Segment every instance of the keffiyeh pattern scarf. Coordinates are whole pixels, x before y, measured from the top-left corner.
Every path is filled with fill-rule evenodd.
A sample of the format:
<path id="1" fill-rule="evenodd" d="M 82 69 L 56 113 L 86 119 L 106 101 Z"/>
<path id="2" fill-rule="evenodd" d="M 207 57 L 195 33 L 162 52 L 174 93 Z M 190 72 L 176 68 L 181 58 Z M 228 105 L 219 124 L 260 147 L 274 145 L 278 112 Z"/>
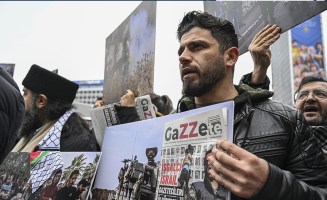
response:
<path id="1" fill-rule="evenodd" d="M 61 116 L 58 120 L 49 131 L 49 133 L 42 139 L 38 145 L 37 144 L 36 150 L 47 151 L 60 151 L 60 142 L 61 132 L 64 125 L 73 112 L 72 110 L 68 110 L 65 114 Z"/>
<path id="2" fill-rule="evenodd" d="M 38 188 L 42 186 L 47 179 L 51 176 L 52 172 L 63 167 L 63 161 L 61 155 L 59 151 L 54 152 L 44 151 L 38 151 L 36 152 L 32 152 L 31 155 L 31 164 L 30 162 L 31 168 L 30 177 L 29 181 L 31 181 L 32 185 L 32 193 L 34 193 Z"/>
<path id="3" fill-rule="evenodd" d="M 314 133 L 318 141 L 319 145 L 322 149 L 324 153 L 326 158 L 327 158 L 327 126 L 311 126 L 314 131 Z"/>

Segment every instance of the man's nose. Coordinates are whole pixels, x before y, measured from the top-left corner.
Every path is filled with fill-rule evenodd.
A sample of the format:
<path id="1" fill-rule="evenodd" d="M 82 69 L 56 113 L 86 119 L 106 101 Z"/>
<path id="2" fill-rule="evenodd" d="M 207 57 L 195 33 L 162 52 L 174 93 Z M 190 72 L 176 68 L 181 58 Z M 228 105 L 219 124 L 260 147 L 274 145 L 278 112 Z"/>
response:
<path id="1" fill-rule="evenodd" d="M 308 96 L 307 97 L 306 101 L 315 101 L 316 100 L 314 95 L 313 92 L 309 92 Z"/>
<path id="2" fill-rule="evenodd" d="M 179 56 L 179 60 L 180 64 L 184 65 L 185 64 L 191 63 L 192 59 L 192 58 L 188 51 L 186 50 L 184 50 L 182 54 Z"/>

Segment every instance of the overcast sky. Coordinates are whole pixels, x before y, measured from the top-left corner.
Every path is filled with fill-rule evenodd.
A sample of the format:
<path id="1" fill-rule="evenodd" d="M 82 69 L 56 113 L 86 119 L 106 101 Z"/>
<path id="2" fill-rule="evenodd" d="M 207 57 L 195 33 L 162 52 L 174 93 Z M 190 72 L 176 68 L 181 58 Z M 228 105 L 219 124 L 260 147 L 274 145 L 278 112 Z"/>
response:
<path id="1" fill-rule="evenodd" d="M 20 84 L 32 64 L 37 64 L 45 68 L 50 69 L 58 68 L 60 74 L 72 80 L 76 80 L 103 79 L 104 69 L 105 41 L 106 37 L 141 3 L 135 1 L 127 2 L 62 2 L 0 2 L 0 62 L 5 63 L 15 63 L 16 67 L 14 77 Z"/>
<path id="2" fill-rule="evenodd" d="M 7 2 L 0 1 L 0 63 L 16 63 L 14 78 L 22 90 L 21 82 L 32 64 L 37 64 L 49 70 L 59 69 L 59 74 L 71 80 L 102 80 L 104 76 L 105 50 L 105 40 L 131 13 L 141 2 L 137 1 L 109 1 L 89 2 L 85 1 L 79 2 L 75 1 L 69 2 L 62 1 L 56 2 L 23 2 L 19 1 Z M 167 94 L 172 98 L 175 108 L 181 93 L 181 83 L 179 74 L 177 50 L 179 45 L 176 36 L 177 26 L 185 12 L 192 10 L 203 10 L 203 2 L 199 1 L 185 2 L 159 1 L 157 5 L 157 17 L 154 91 L 159 94 Z M 242 74 L 249 72 L 252 68 L 251 58 L 248 53 L 239 58 L 234 82 L 238 82 Z"/>

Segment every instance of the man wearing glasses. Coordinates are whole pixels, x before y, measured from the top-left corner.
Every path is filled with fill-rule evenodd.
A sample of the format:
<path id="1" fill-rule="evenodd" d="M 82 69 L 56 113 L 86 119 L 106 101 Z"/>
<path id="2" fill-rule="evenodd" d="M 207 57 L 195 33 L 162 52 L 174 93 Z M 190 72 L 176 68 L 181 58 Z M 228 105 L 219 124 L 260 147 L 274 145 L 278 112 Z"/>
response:
<path id="1" fill-rule="evenodd" d="M 310 75 L 304 78 L 303 78 L 294 96 L 294 104 L 295 108 L 303 112 L 304 117 L 308 123 L 314 131 L 313 131 L 318 141 L 320 146 L 324 152 L 326 159 L 327 157 L 327 81 L 317 75 Z M 269 79 L 266 75 L 266 73 L 271 61 L 271 53 L 269 49 L 270 45 L 268 46 L 261 42 L 261 40 L 265 40 L 265 38 L 271 36 L 270 34 L 278 34 L 275 32 L 269 32 L 269 34 L 265 33 L 268 32 L 260 31 L 255 37 L 252 41 L 249 47 L 250 52 L 254 62 L 255 63 L 253 72 L 245 75 L 242 77 L 241 82 L 246 84 L 254 88 L 258 88 L 269 89 L 269 85 L 270 83 Z M 262 38 L 260 40 L 256 38 Z"/>
<path id="2" fill-rule="evenodd" d="M 308 123 L 312 126 L 327 126 L 327 81 L 317 76 L 311 75 L 303 78 L 294 96 L 295 107 L 302 111 Z"/>
<path id="3" fill-rule="evenodd" d="M 303 78 L 294 96 L 295 107 L 299 110 L 302 111 L 305 118 L 314 131 L 315 136 L 318 140 L 320 146 L 324 152 L 326 159 L 327 157 L 327 81 L 320 77 L 313 75 Z"/>

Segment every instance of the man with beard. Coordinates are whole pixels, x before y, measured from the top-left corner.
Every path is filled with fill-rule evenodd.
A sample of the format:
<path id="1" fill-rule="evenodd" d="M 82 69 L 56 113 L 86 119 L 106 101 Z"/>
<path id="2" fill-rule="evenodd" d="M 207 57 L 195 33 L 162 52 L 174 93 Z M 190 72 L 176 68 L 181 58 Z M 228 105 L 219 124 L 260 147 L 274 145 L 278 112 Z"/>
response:
<path id="1" fill-rule="evenodd" d="M 233 100 L 235 104 L 234 113 L 234 132 L 233 143 L 226 141 L 218 141 L 217 146 L 207 158 L 210 167 L 209 175 L 220 185 L 231 192 L 232 199 L 263 199 L 267 200 L 292 199 L 313 199 L 318 200 L 327 198 L 327 164 L 322 151 L 318 146 L 317 141 L 311 132 L 302 114 L 297 110 L 291 107 L 269 99 L 274 94 L 269 91 L 260 89 L 254 89 L 246 85 L 233 86 L 233 79 L 234 68 L 239 55 L 238 41 L 233 25 L 229 21 L 215 17 L 207 13 L 193 11 L 186 14 L 178 27 L 177 33 L 180 44 L 178 52 L 180 62 L 179 66 L 183 85 L 183 96 L 176 111 L 181 112 L 229 100 Z M 277 39 L 273 38 L 261 41 L 269 45 Z M 274 29 L 277 26 L 270 26 Z"/>
<path id="2" fill-rule="evenodd" d="M 318 76 L 312 75 L 306 77 L 301 80 L 299 87 L 295 93 L 294 99 L 295 103 L 295 108 L 296 108 L 303 112 L 304 116 L 308 123 L 312 128 L 321 148 L 323 149 L 326 159 L 327 157 L 327 81 Z"/>
<path id="3" fill-rule="evenodd" d="M 98 149 L 94 134 L 91 132 L 86 122 L 76 113 L 71 109 L 73 108 L 72 104 L 79 86 L 77 84 L 62 77 L 37 65 L 32 65 L 22 83 L 24 85 L 23 92 L 25 103 L 26 114 L 20 132 L 22 137 L 13 150 L 19 152 L 28 152 L 40 150 L 75 151 L 97 151 Z"/>
<path id="4" fill-rule="evenodd" d="M 77 189 L 74 185 L 74 184 L 76 180 L 79 175 L 79 170 L 76 170 L 72 171 L 69 177 L 66 181 L 65 186 L 58 191 L 56 195 L 55 200 L 75 200 L 78 196 Z"/>
<path id="5" fill-rule="evenodd" d="M 49 185 L 47 190 L 46 191 L 41 193 L 40 198 L 42 200 L 53 200 L 55 197 L 58 191 L 58 187 L 57 186 L 60 180 L 62 174 L 62 170 L 60 169 L 58 169 L 53 172 L 54 175 L 50 177 L 53 177 L 51 185 Z"/>
<path id="6" fill-rule="evenodd" d="M 319 76 L 319 74 L 311 74 L 301 80 L 300 84 L 294 95 L 295 108 L 303 112 L 305 118 L 313 130 L 314 134 L 318 140 L 319 146 L 323 149 L 326 159 L 327 157 L 327 85 L 327 81 Z M 241 83 L 245 83 L 254 88 L 269 89 L 270 81 L 268 77 L 266 76 L 267 70 L 271 62 L 271 56 L 270 45 L 266 45 L 261 41 L 268 39 L 277 35 L 277 33 L 267 27 L 266 27 L 257 34 L 250 44 L 249 49 L 255 64 L 253 72 L 245 75 L 241 78 Z"/>
<path id="7" fill-rule="evenodd" d="M 77 200 L 86 199 L 82 197 L 83 192 L 85 194 L 88 189 L 89 185 L 90 187 L 90 183 L 87 179 L 83 178 L 84 179 L 81 179 L 77 185 L 77 189 L 75 199 Z"/>
<path id="8" fill-rule="evenodd" d="M 23 120 L 25 110 L 24 107 L 24 101 L 22 96 L 17 85 L 10 75 L 0 66 L 0 129 L 1 127 L 0 134 L 0 165 L 7 155 L 14 146 L 17 138 L 17 132 Z"/>

